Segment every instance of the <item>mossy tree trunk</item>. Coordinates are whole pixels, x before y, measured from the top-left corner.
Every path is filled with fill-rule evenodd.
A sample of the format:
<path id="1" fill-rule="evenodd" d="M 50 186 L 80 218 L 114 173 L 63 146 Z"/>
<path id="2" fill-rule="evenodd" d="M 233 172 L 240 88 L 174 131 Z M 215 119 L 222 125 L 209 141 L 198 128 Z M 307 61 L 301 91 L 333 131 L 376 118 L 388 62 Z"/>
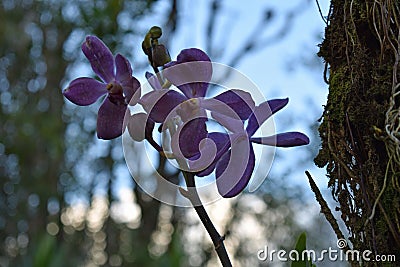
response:
<path id="1" fill-rule="evenodd" d="M 330 188 L 333 196 L 338 203 L 337 207 L 347 228 L 352 247 L 360 251 L 370 250 L 375 254 L 396 254 L 396 260 L 400 260 L 400 145 L 400 115 L 399 104 L 400 84 L 398 80 L 400 52 L 400 1 L 382 0 L 332 0 L 324 40 L 320 47 L 319 55 L 325 60 L 329 71 L 329 90 L 328 101 L 324 111 L 322 124 L 319 129 L 322 140 L 322 147 L 314 162 L 320 167 L 327 167 Z M 370 263 L 363 262 L 364 266 L 370 266 Z"/>

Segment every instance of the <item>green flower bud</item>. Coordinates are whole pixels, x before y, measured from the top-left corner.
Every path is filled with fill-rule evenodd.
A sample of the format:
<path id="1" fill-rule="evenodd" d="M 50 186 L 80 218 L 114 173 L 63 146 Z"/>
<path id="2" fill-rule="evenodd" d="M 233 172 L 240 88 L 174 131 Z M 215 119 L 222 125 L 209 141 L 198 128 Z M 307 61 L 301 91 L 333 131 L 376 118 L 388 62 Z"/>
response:
<path id="1" fill-rule="evenodd" d="M 152 50 L 152 58 L 154 67 L 160 67 L 171 61 L 170 55 L 167 49 L 164 45 L 160 44 L 155 46 L 154 46 Z"/>
<path id="2" fill-rule="evenodd" d="M 161 28 L 157 26 L 153 26 L 148 32 L 150 35 L 152 39 L 156 39 L 160 38 L 162 34 L 162 30 Z"/>
<path id="3" fill-rule="evenodd" d="M 152 44 L 151 41 L 151 35 L 148 33 L 147 33 L 142 43 L 142 49 L 146 55 L 150 55 L 151 51 Z"/>

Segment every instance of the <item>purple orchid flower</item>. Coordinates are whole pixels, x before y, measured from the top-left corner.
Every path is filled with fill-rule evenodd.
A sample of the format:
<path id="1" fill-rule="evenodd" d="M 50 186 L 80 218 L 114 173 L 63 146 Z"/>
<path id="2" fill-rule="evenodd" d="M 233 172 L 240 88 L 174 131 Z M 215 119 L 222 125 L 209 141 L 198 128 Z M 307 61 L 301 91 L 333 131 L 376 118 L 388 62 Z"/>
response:
<path id="1" fill-rule="evenodd" d="M 179 135 L 172 136 L 180 140 L 172 140 L 173 145 L 172 149 L 175 154 L 183 155 L 187 159 L 194 159 L 198 157 L 199 153 L 199 144 L 208 134 L 206 127 L 207 117 L 206 110 L 212 111 L 215 114 L 229 114 L 242 120 L 246 119 L 251 115 L 255 105 L 250 94 L 241 90 L 235 89 L 226 91 L 212 98 L 205 98 L 212 75 L 212 67 L 211 60 L 204 51 L 193 48 L 182 50 L 175 61 L 170 62 L 164 66 L 162 73 L 163 77 L 177 87 L 180 91 L 162 88 L 156 77 L 146 73 L 146 75 L 154 90 L 141 98 L 140 102 L 153 121 L 159 123 L 164 123 L 174 117 L 179 116 L 183 123 L 178 127 Z"/>
<path id="2" fill-rule="evenodd" d="M 255 133 L 264 122 L 275 113 L 284 107 L 288 102 L 288 99 L 275 99 L 264 102 L 257 106 L 249 118 L 245 131 L 239 131 L 232 133 L 213 132 L 208 134 L 208 138 L 214 142 L 216 149 L 214 160 L 207 168 L 195 174 L 200 177 L 208 175 L 215 169 L 217 187 L 220 194 L 226 198 L 234 197 L 244 190 L 248 183 L 255 167 L 255 157 L 252 143 L 260 144 L 279 147 L 294 147 L 309 144 L 309 139 L 305 134 L 298 132 L 291 132 L 281 133 L 266 137 L 252 137 Z M 212 148 L 210 147 L 204 149 L 203 153 L 210 154 L 207 150 Z M 237 152 L 233 151 L 234 147 Z M 232 123 L 235 123 L 232 119 Z"/>
<path id="3" fill-rule="evenodd" d="M 100 97 L 106 95 L 106 96 L 98 112 L 97 123 L 97 137 L 103 139 L 112 139 L 120 136 L 123 132 L 124 123 L 123 123 L 128 104 L 132 105 L 136 104 L 140 95 L 140 84 L 138 80 L 132 76 L 132 69 L 128 60 L 123 56 L 119 54 L 114 57 L 109 49 L 100 39 L 95 36 L 87 36 L 81 48 L 86 57 L 89 61 L 94 72 L 102 80 L 99 81 L 93 78 L 83 77 L 73 80 L 63 92 L 63 95 L 69 100 L 75 104 L 82 106 L 93 104 Z"/>
<path id="4" fill-rule="evenodd" d="M 205 176 L 215 171 L 218 191 L 222 196 L 227 198 L 236 196 L 246 187 L 255 168 L 255 158 L 253 143 L 281 147 L 291 147 L 309 144 L 308 136 L 298 132 L 287 132 L 265 137 L 252 137 L 255 133 L 268 118 L 288 104 L 288 99 L 276 99 L 264 102 L 257 106 L 249 93 L 236 89 L 228 90 L 212 98 L 205 98 L 212 74 L 212 65 L 208 56 L 199 49 L 193 48 L 182 50 L 176 60 L 166 64 L 163 71 L 156 76 L 146 72 L 146 77 L 154 90 L 142 97 L 139 102 L 143 107 L 147 114 L 141 113 L 133 116 L 135 120 L 129 124 L 130 133 L 134 140 L 148 139 L 155 123 L 161 123 L 164 130 L 169 129 L 171 135 L 170 146 L 175 157 L 187 160 L 188 170 L 200 177 Z M 209 119 L 206 111 L 211 111 L 211 117 L 226 128 L 228 132 L 208 132 L 206 123 Z M 164 88 L 160 82 L 159 77 L 162 77 L 177 87 L 180 91 Z M 149 128 L 148 121 L 152 122 Z M 173 128 L 168 128 L 171 123 Z M 136 129 L 142 129 L 140 133 Z"/>

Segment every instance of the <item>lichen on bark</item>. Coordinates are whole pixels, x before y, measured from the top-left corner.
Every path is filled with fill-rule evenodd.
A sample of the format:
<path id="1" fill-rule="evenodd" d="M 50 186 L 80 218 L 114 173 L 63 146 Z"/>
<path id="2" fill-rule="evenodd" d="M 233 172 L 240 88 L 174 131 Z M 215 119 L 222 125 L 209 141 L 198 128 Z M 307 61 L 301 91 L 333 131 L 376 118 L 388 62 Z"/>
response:
<path id="1" fill-rule="evenodd" d="M 399 86 L 397 81 L 398 63 L 400 56 L 400 2 L 387 0 L 332 0 L 330 14 L 324 40 L 320 46 L 319 56 L 323 58 L 329 67 L 329 92 L 327 102 L 319 129 L 322 145 L 315 162 L 318 167 L 327 167 L 328 184 L 337 203 L 341 216 L 349 232 L 349 238 L 355 250 L 370 250 L 375 254 L 395 254 L 400 261 L 400 190 L 399 183 L 400 169 L 398 133 L 400 99 L 396 99 Z"/>

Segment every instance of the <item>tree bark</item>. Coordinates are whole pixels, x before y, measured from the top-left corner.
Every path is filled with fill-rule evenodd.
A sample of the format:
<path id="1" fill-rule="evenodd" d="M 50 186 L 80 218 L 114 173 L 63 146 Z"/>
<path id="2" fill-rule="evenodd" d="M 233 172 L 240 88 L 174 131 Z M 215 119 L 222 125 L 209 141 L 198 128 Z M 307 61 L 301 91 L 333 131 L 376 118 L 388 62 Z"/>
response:
<path id="1" fill-rule="evenodd" d="M 399 99 L 396 95 L 400 89 L 397 77 L 399 72 L 398 62 L 400 57 L 400 5 L 399 1 L 381 0 L 332 0 L 323 42 L 320 47 L 319 56 L 323 57 L 329 69 L 329 95 L 319 130 L 322 141 L 322 146 L 315 161 L 318 167 L 327 167 L 328 185 L 332 191 L 332 195 L 338 204 L 337 210 L 341 212 L 341 218 L 346 225 L 353 248 L 360 251 L 371 250 L 375 255 L 394 254 L 400 260 L 400 198 L 399 173 L 400 169 L 399 114 Z M 364 266 L 373 266 L 366 262 Z"/>

